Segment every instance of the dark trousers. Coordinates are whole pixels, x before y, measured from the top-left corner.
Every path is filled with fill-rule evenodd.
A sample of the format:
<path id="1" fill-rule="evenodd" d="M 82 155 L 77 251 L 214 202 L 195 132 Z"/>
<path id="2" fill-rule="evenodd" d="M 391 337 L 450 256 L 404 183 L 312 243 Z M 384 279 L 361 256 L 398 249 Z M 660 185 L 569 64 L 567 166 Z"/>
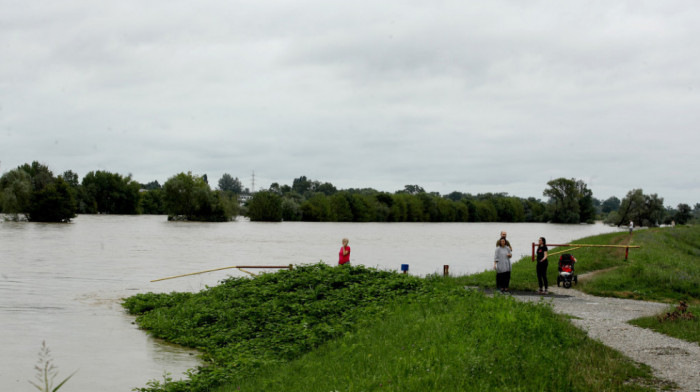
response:
<path id="1" fill-rule="evenodd" d="M 545 291 L 548 287 L 548 282 L 546 272 L 547 274 L 548 261 L 545 261 L 541 262 L 537 262 L 537 268 L 536 266 L 537 273 L 537 277 L 540 290 L 544 287 Z"/>
<path id="2" fill-rule="evenodd" d="M 512 272 L 508 271 L 507 272 L 497 273 L 496 276 L 496 280 L 497 288 L 501 290 L 508 289 L 510 280 L 511 273 Z"/>

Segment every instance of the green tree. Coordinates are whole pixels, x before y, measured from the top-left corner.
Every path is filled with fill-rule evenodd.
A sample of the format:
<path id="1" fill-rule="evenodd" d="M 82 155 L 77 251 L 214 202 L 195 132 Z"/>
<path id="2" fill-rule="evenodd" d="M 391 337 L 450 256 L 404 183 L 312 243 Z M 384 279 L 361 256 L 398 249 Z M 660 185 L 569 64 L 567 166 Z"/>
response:
<path id="1" fill-rule="evenodd" d="M 334 209 L 333 209 L 329 199 L 324 193 L 317 193 L 305 201 L 301 206 L 302 216 L 302 221 L 323 222 L 335 221 L 336 218 Z"/>
<path id="2" fill-rule="evenodd" d="M 473 202 L 475 209 L 474 217 L 476 222 L 494 222 L 498 221 L 498 213 L 496 208 L 493 203 L 489 200 L 474 200 Z"/>
<path id="3" fill-rule="evenodd" d="M 593 205 L 593 200 L 592 193 L 584 182 L 580 180 L 561 178 L 547 182 L 549 188 L 544 190 L 543 195 L 549 197 L 548 210 L 548 215 L 550 220 L 555 223 L 571 223 L 592 222 L 595 217 L 595 209 Z"/>
<path id="4" fill-rule="evenodd" d="M 19 214 L 25 214 L 29 211 L 33 189 L 30 174 L 19 168 L 5 173 L 0 179 L 0 190 L 2 193 L 2 209 L 3 213 L 10 214 L 17 218 Z"/>
<path id="5" fill-rule="evenodd" d="M 354 217 L 349 203 L 347 199 L 353 197 L 345 192 L 333 194 L 330 198 L 330 203 L 335 217 L 338 222 L 352 222 Z"/>
<path id="6" fill-rule="evenodd" d="M 415 195 L 421 193 L 425 193 L 425 192 L 424 188 L 418 185 L 405 185 L 404 190 L 397 191 L 396 193 L 407 193 L 411 195 Z"/>
<path id="7" fill-rule="evenodd" d="M 282 219 L 285 221 L 301 221 L 302 215 L 300 205 L 294 198 L 288 197 L 283 197 L 281 208 L 282 208 Z"/>
<path id="8" fill-rule="evenodd" d="M 33 193 L 31 205 L 28 213 L 30 221 L 43 222 L 68 222 L 75 217 L 76 203 L 74 196 L 69 184 L 60 177 L 43 188 Z"/>
<path id="9" fill-rule="evenodd" d="M 353 213 L 353 221 L 358 222 L 371 222 L 376 220 L 376 205 L 373 193 L 363 191 L 359 193 L 352 193 L 348 200 L 350 204 L 350 207 Z"/>
<path id="10" fill-rule="evenodd" d="M 613 211 L 617 211 L 620 207 L 621 202 L 620 199 L 614 196 L 612 196 L 602 202 L 601 209 L 602 213 L 609 213 Z"/>
<path id="11" fill-rule="evenodd" d="M 495 200 L 494 205 L 498 215 L 498 221 L 503 222 L 523 222 L 525 219 L 525 211 L 522 202 L 518 198 L 512 197 L 500 197 Z"/>
<path id="12" fill-rule="evenodd" d="M 375 217 L 377 221 L 382 222 L 387 222 L 392 220 L 392 207 L 394 202 L 393 198 L 391 194 L 386 192 L 378 192 L 373 194 L 374 200 L 372 204 L 375 206 Z"/>
<path id="13" fill-rule="evenodd" d="M 218 189 L 222 191 L 231 192 L 237 194 L 242 194 L 243 188 L 241 181 L 237 177 L 235 178 L 228 173 L 224 173 L 218 183 Z"/>
<path id="14" fill-rule="evenodd" d="M 306 178 L 308 177 L 304 176 L 300 176 L 302 177 L 296 178 L 294 179 L 292 185 L 292 190 L 302 195 L 311 190 L 313 185 L 311 181 Z"/>
<path id="15" fill-rule="evenodd" d="M 165 208 L 170 220 L 211 221 L 229 221 L 234 217 L 236 212 L 233 200 L 222 192 L 212 192 L 204 177 L 194 175 L 190 172 L 179 174 L 168 179 L 163 187 Z"/>
<path id="16" fill-rule="evenodd" d="M 163 189 L 150 189 L 152 190 L 147 190 L 141 193 L 139 208 L 142 214 L 147 214 L 158 215 L 167 214 L 165 203 L 165 194 Z"/>
<path id="17" fill-rule="evenodd" d="M 392 195 L 391 211 L 390 216 L 390 221 L 397 222 L 406 222 L 408 214 L 408 205 L 407 201 L 410 196 L 406 194 L 400 193 Z"/>
<path id="18" fill-rule="evenodd" d="M 656 194 L 645 195 L 642 189 L 633 189 L 627 193 L 626 197 L 622 200 L 617 214 L 613 214 L 605 221 L 617 224 L 618 226 L 625 225 L 632 220 L 636 226 L 653 226 L 663 221 L 665 210 L 663 203 L 663 199 Z"/>
<path id="19" fill-rule="evenodd" d="M 62 177 L 65 182 L 71 187 L 77 189 L 80 185 L 79 178 L 78 174 L 72 171 L 72 170 L 68 170 L 58 177 Z"/>
<path id="20" fill-rule="evenodd" d="M 148 191 L 153 190 L 160 190 L 163 188 L 162 187 L 157 180 L 155 180 L 143 185 L 142 183 L 141 188 L 141 189 L 148 190 Z"/>
<path id="21" fill-rule="evenodd" d="M 523 200 L 523 204 L 526 222 L 541 222 L 545 221 L 546 205 L 540 200 L 530 196 L 527 200 Z"/>
<path id="22" fill-rule="evenodd" d="M 435 201 L 438 214 L 437 219 L 438 222 L 454 222 L 458 221 L 457 214 L 456 203 L 448 199 L 442 198 L 437 198 Z"/>
<path id="23" fill-rule="evenodd" d="M 692 219 L 692 210 L 689 205 L 684 203 L 680 203 L 677 207 L 677 211 L 675 215 L 675 220 L 677 224 L 685 224 Z"/>
<path id="24" fill-rule="evenodd" d="M 105 171 L 94 171 L 87 174 L 82 181 L 82 187 L 84 191 L 84 201 L 87 213 L 128 214 L 138 214 L 138 209 L 140 196 L 139 193 L 141 185 L 131 179 L 131 176 L 124 177 L 117 173 L 113 173 Z"/>
<path id="25" fill-rule="evenodd" d="M 594 205 L 593 194 L 592 192 L 583 181 L 580 180 L 576 182 L 578 190 L 579 216 L 579 223 L 594 223 L 596 215 L 596 210 Z"/>
<path id="26" fill-rule="evenodd" d="M 261 191 L 256 193 L 255 193 L 248 203 L 248 216 L 251 221 L 267 221 L 278 222 L 282 220 L 282 198 L 273 192 L 267 191 Z"/>
<path id="27" fill-rule="evenodd" d="M 0 178 L 0 192 L 2 196 L 2 209 L 4 213 L 12 214 L 16 220 L 21 213 L 30 221 L 47 222 L 69 222 L 75 215 L 76 203 L 74 193 L 68 184 L 62 177 L 56 178 L 47 166 L 34 161 L 30 164 L 25 164 L 7 173 Z"/>

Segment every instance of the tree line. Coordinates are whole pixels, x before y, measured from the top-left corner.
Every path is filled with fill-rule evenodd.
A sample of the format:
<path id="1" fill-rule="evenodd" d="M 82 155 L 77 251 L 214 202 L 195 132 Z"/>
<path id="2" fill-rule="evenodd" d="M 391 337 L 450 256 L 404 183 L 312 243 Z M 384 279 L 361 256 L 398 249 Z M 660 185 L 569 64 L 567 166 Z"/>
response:
<path id="1" fill-rule="evenodd" d="M 338 190 L 332 183 L 311 180 L 304 176 L 294 179 L 291 185 L 271 184 L 269 188 L 251 195 L 238 179 L 225 172 L 215 189 L 211 188 L 206 174 L 179 173 L 171 177 L 161 186 L 158 181 L 142 184 L 127 176 L 106 171 L 90 171 L 80 181 L 78 175 L 70 170 L 55 176 L 48 167 L 35 161 L 18 167 L 0 176 L 0 211 L 13 219 L 46 222 L 68 222 L 78 214 L 150 214 L 167 215 L 169 220 L 208 221 L 229 221 L 242 214 L 254 221 L 375 222 L 529 222 L 586 223 L 604 219 L 608 224 L 625 225 L 631 220 L 637 225 L 651 226 L 672 221 L 683 224 L 700 216 L 700 203 L 693 208 L 681 202 L 676 209 L 663 206 L 663 199 L 654 194 L 646 196 L 641 189 L 631 190 L 622 201 L 614 196 L 602 201 L 595 198 L 585 182 L 574 179 L 560 178 L 548 182 L 543 192 L 546 201 L 532 197 L 522 198 L 502 193 L 482 193 L 474 195 L 456 191 L 446 195 L 425 191 L 420 185 L 409 185 L 393 193 L 378 191 L 370 188 Z"/>
<path id="2" fill-rule="evenodd" d="M 4 174 L 0 179 L 0 212 L 15 220 L 23 219 L 39 222 L 68 222 L 78 214 L 166 214 L 169 220 L 213 221 L 229 221 L 235 218 L 239 212 L 238 195 L 245 190 L 238 179 L 226 173 L 220 180 L 218 189 L 212 191 L 206 175 L 200 176 L 189 173 L 180 173 L 171 177 L 162 186 L 156 181 L 144 184 L 134 181 L 131 177 L 105 171 L 92 171 L 86 174 L 80 182 L 76 173 L 70 170 L 56 176 L 46 165 L 35 161 L 30 164 L 25 164 Z"/>

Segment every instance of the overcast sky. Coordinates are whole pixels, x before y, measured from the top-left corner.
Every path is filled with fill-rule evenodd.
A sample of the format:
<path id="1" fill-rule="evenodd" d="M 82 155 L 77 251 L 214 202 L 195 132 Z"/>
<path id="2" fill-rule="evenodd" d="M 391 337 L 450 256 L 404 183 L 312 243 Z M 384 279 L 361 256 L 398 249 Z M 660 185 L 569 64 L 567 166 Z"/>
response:
<path id="1" fill-rule="evenodd" d="M 37 159 L 58 174 L 71 169 L 82 177 L 94 169 L 132 175 L 138 182 L 163 182 L 180 171 L 207 175 L 213 187 L 224 172 L 238 178 L 249 188 L 254 170 L 257 190 L 273 183 L 288 184 L 301 175 L 343 188 L 366 187 L 392 192 L 414 183 L 434 192 L 506 192 L 514 196 L 540 198 L 549 180 L 561 177 L 583 179 L 597 198 L 622 197 L 634 187 L 664 197 L 666 206 L 700 203 L 700 2 L 694 1 L 364 1 L 299 0 L 187 1 L 0 0 L 0 173 Z"/>

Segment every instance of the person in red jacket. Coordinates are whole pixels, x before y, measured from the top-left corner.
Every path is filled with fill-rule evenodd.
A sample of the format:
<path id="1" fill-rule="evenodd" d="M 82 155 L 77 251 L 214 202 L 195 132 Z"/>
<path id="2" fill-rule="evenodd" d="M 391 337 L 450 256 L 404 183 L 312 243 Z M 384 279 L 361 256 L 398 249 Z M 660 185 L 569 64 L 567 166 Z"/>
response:
<path id="1" fill-rule="evenodd" d="M 343 238 L 342 241 L 342 245 L 339 252 L 339 260 L 338 264 L 343 265 L 350 262 L 350 253 L 351 249 L 348 245 L 349 240 L 347 238 Z"/>

